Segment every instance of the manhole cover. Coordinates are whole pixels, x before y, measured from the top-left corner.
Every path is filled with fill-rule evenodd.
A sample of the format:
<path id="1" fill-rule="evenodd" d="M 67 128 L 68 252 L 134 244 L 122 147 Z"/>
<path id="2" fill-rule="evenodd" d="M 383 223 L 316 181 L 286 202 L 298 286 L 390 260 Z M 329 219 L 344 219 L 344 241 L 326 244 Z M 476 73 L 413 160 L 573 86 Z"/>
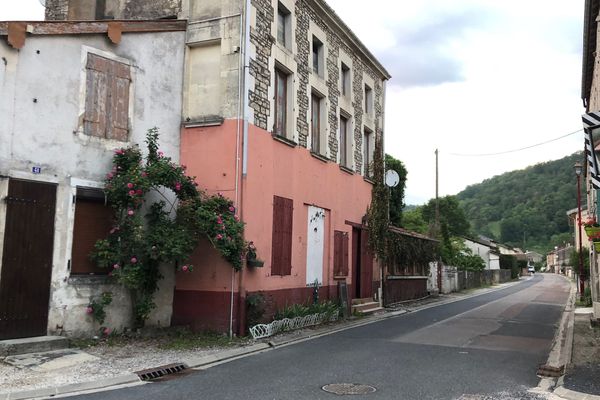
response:
<path id="1" fill-rule="evenodd" d="M 323 390 L 327 392 L 339 395 L 362 395 L 372 393 L 376 391 L 376 388 L 372 386 L 362 384 L 348 383 L 336 383 L 334 384 L 329 384 L 322 387 Z"/>

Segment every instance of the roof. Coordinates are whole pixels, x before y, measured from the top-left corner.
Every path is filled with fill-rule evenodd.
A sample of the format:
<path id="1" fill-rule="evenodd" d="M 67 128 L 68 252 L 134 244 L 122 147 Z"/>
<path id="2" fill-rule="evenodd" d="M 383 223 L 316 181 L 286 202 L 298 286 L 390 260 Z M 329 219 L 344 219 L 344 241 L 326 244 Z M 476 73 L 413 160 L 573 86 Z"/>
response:
<path id="1" fill-rule="evenodd" d="M 372 66 L 384 79 L 388 80 L 392 77 L 383 66 L 360 40 L 327 3 L 323 0 L 309 0 L 307 1 L 317 12 L 320 10 L 319 16 L 323 18 L 327 24 L 329 26 L 343 33 L 350 41 L 350 45 L 364 55 L 370 62 L 369 62 Z"/>
<path id="2" fill-rule="evenodd" d="M 401 228 L 393 226 L 389 226 L 389 231 L 405 236 L 434 242 L 439 242 L 439 240 L 435 239 L 419 233 L 411 231 Z"/>
<path id="3" fill-rule="evenodd" d="M 596 18 L 598 15 L 600 8 L 600 0 L 585 0 L 584 18 L 583 39 L 582 83 L 581 92 L 581 97 L 584 102 L 584 106 L 587 108 L 591 90 L 595 58 L 597 29 Z"/>
<path id="4" fill-rule="evenodd" d="M 17 49 L 22 47 L 28 35 L 70 35 L 83 34 L 106 33 L 111 41 L 116 44 L 120 42 L 121 34 L 134 32 L 138 33 L 151 32 L 185 31 L 187 26 L 187 20 L 104 20 L 100 21 L 0 21 L 0 36 L 7 36 L 8 42 L 12 47 Z"/>

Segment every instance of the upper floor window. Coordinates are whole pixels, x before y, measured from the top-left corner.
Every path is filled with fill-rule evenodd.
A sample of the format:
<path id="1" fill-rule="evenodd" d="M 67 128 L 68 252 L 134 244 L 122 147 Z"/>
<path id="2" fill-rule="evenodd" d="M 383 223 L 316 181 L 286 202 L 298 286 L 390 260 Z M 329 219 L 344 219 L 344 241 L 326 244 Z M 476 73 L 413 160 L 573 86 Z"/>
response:
<path id="1" fill-rule="evenodd" d="M 290 11 L 285 8 L 281 3 L 278 3 L 277 16 L 277 42 L 281 45 L 289 49 L 291 48 L 291 15 Z"/>
<path id="2" fill-rule="evenodd" d="M 274 114 L 275 118 L 274 125 L 274 133 L 282 136 L 287 137 L 288 113 L 288 86 L 289 74 L 276 67 L 275 72 L 275 110 Z"/>
<path id="3" fill-rule="evenodd" d="M 350 145 L 350 137 L 349 122 L 348 118 L 343 115 L 340 115 L 340 119 L 339 124 L 340 128 L 339 150 L 340 154 L 340 165 L 345 166 L 343 167 L 348 167 L 348 156 Z"/>
<path id="4" fill-rule="evenodd" d="M 340 78 L 341 92 L 342 96 L 349 96 L 350 94 L 350 82 L 351 78 L 350 69 L 346 64 L 342 63 L 341 62 Z"/>
<path id="5" fill-rule="evenodd" d="M 366 177 L 371 177 L 373 170 L 373 155 L 374 149 L 373 132 L 366 128 L 365 127 L 363 135 L 363 153 L 364 175 Z"/>
<path id="6" fill-rule="evenodd" d="M 312 93 L 311 98 L 311 151 L 317 154 L 321 154 L 321 142 L 322 132 L 321 134 L 322 127 L 321 118 L 322 104 L 323 98 L 316 94 L 317 93 Z"/>
<path id="7" fill-rule="evenodd" d="M 373 110 L 373 93 L 372 89 L 369 85 L 365 84 L 364 91 L 365 98 L 364 101 L 364 106 L 365 106 L 364 110 L 366 114 L 372 114 Z"/>
<path id="8" fill-rule="evenodd" d="M 87 53 L 84 125 L 84 133 L 91 136 L 122 141 L 128 141 L 129 103 L 129 97 L 131 77 L 129 65 L 121 62 L 103 57 L 92 53 Z"/>
<path id="9" fill-rule="evenodd" d="M 323 56 L 324 58 L 323 49 L 323 43 L 317 38 L 313 35 L 312 42 L 312 64 L 313 72 L 318 75 L 322 77 L 324 69 L 323 66 Z"/>

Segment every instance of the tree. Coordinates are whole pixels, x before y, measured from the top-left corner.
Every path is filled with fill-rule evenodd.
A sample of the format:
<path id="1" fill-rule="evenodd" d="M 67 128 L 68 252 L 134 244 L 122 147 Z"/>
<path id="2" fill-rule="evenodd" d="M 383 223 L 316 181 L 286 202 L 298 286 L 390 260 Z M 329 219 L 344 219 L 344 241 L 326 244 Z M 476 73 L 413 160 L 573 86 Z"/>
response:
<path id="1" fill-rule="evenodd" d="M 428 233 L 428 224 L 424 219 L 421 211 L 421 207 L 418 207 L 411 210 L 403 212 L 402 221 L 401 227 L 408 230 L 424 234 Z"/>
<path id="2" fill-rule="evenodd" d="M 395 226 L 402 226 L 404 203 L 404 199 L 406 183 L 407 171 L 402 161 L 399 160 L 388 154 L 385 154 L 385 164 L 387 170 L 393 170 L 397 172 L 400 179 L 398 185 L 390 189 L 390 198 L 389 209 L 390 223 Z"/>
<path id="3" fill-rule="evenodd" d="M 448 241 L 452 236 L 468 236 L 470 231 L 470 225 L 466 217 L 464 212 L 455 196 L 447 196 L 439 198 L 440 232 L 444 241 Z M 423 206 L 421 210 L 424 220 L 428 222 L 432 227 L 435 222 L 436 206 L 436 199 L 431 199 L 427 204 Z"/>

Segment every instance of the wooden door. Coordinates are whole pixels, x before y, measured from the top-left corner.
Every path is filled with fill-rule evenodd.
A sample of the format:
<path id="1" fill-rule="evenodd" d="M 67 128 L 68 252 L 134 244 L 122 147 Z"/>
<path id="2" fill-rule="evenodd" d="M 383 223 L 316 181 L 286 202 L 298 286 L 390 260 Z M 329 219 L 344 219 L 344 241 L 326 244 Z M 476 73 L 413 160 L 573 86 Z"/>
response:
<path id="1" fill-rule="evenodd" d="M 360 256 L 361 260 L 360 265 L 360 279 L 361 283 L 360 290 L 360 297 L 365 298 L 374 296 L 372 288 L 373 284 L 373 257 L 368 245 L 368 232 L 366 229 L 362 229 L 360 239 Z"/>
<path id="2" fill-rule="evenodd" d="M 0 339 L 7 339 L 45 335 L 47 331 L 47 323 L 54 238 L 54 222 L 56 199 L 56 185 L 10 179 L 9 184 L 8 195 L 5 200 L 7 204 L 1 275 L 0 276 Z"/>
<path id="3" fill-rule="evenodd" d="M 360 265 L 361 263 L 360 242 L 361 234 L 361 230 L 353 227 L 352 230 L 352 298 L 360 298 L 361 290 L 360 273 L 361 269 Z"/>

